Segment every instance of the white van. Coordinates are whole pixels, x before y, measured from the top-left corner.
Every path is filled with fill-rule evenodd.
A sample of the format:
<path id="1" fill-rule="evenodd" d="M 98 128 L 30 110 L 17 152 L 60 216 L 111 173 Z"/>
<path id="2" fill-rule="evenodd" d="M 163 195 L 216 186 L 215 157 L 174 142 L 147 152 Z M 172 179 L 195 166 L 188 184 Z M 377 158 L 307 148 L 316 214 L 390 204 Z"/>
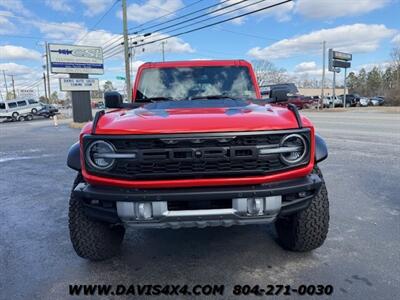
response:
<path id="1" fill-rule="evenodd" d="M 15 99 L 4 102 L 0 102 L 0 118 L 14 119 L 16 120 L 23 121 L 26 117 L 30 118 L 35 114 L 42 108 L 41 104 L 37 101 L 33 99 Z"/>

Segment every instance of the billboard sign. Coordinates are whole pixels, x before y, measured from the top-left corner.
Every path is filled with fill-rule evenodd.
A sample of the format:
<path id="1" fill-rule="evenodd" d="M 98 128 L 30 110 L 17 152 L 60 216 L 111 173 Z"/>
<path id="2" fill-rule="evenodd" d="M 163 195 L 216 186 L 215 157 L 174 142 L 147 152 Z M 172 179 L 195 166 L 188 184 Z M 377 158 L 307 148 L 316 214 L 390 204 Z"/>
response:
<path id="1" fill-rule="evenodd" d="M 60 90 L 63 91 L 95 91 L 99 90 L 99 81 L 98 79 L 78 78 L 60 78 Z"/>
<path id="2" fill-rule="evenodd" d="M 36 92 L 32 89 L 19 89 L 18 94 L 20 98 L 26 98 L 30 97 L 32 98 L 36 97 Z"/>
<path id="3" fill-rule="evenodd" d="M 336 67 L 337 68 L 350 68 L 351 66 L 352 54 L 336 51 L 332 50 L 334 49 L 329 49 L 329 60 L 328 58 L 329 63 L 328 67 L 329 71 L 334 72 Z"/>
<path id="4" fill-rule="evenodd" d="M 347 61 L 351 61 L 352 59 L 352 54 L 336 51 L 332 51 L 333 53 L 332 52 L 333 59 L 335 59 Z"/>
<path id="5" fill-rule="evenodd" d="M 51 72 L 54 73 L 62 73 L 67 74 L 71 73 L 78 74 L 103 74 L 104 72 L 103 52 L 101 47 L 81 46 L 75 45 L 53 44 L 49 44 L 48 54 L 49 53 Z"/>
<path id="6" fill-rule="evenodd" d="M 334 66 L 332 67 L 339 68 L 350 68 L 351 64 L 350 62 L 339 60 L 333 60 L 332 64 Z"/>

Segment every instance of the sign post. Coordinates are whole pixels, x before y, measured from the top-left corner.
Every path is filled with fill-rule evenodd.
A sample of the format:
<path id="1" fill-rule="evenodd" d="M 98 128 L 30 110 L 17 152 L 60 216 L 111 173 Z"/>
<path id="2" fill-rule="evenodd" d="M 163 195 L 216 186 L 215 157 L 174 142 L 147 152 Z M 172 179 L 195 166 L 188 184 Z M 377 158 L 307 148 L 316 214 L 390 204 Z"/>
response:
<path id="1" fill-rule="evenodd" d="M 21 98 L 35 98 L 36 92 L 32 89 L 19 89 L 18 96 Z"/>
<path id="2" fill-rule="evenodd" d="M 99 90 L 99 81 L 98 79 L 74 78 L 60 78 L 60 90 L 63 91 L 95 91 Z"/>
<path id="3" fill-rule="evenodd" d="M 73 111 L 73 122 L 87 122 L 93 119 L 92 114 L 90 98 L 90 91 L 92 90 L 92 86 L 96 86 L 95 79 L 88 79 L 89 74 L 104 74 L 103 52 L 101 47 L 81 46 L 75 45 L 53 44 L 48 44 L 48 49 L 50 61 L 51 72 L 54 73 L 69 74 L 69 80 L 65 78 L 59 81 L 61 90 L 70 90 L 71 94 Z M 96 88 L 98 89 L 98 79 Z"/>
<path id="4" fill-rule="evenodd" d="M 329 71 L 333 72 L 334 75 L 333 90 L 334 92 L 336 83 L 335 80 L 335 73 L 336 73 L 338 69 L 340 72 L 340 68 L 345 68 L 344 81 L 343 109 L 344 108 L 346 107 L 347 89 L 347 68 L 351 68 L 351 64 L 350 61 L 352 61 L 352 55 L 353 54 L 336 51 L 332 50 L 334 49 L 329 49 Z M 334 95 L 335 97 L 335 92 Z"/>

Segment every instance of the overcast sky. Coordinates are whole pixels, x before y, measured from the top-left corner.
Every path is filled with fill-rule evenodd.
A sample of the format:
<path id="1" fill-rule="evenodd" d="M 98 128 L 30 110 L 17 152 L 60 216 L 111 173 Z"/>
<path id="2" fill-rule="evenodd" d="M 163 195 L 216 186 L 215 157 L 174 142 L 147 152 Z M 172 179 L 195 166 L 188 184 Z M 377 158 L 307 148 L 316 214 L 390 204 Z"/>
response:
<path id="1" fill-rule="evenodd" d="M 400 45 L 400 0 L 298 0 L 281 6 L 197 32 L 170 39 L 165 43 L 166 59 L 171 60 L 200 59 L 222 59 L 241 58 L 249 60 L 258 59 L 268 59 L 278 66 L 300 75 L 319 76 L 322 70 L 322 41 L 327 40 L 327 47 L 352 53 L 354 70 L 375 65 L 384 65 L 389 59 L 391 48 Z M 39 80 L 42 69 L 43 41 L 61 43 L 77 43 L 87 45 L 103 46 L 112 43 L 122 31 L 121 8 L 121 1 L 112 6 L 116 0 L 0 0 L 0 70 L 4 69 L 15 77 L 17 87 Z M 128 0 L 128 26 L 132 32 L 151 25 L 171 20 L 187 13 L 221 2 L 226 2 L 212 9 L 240 2 L 240 0 L 199 0 Z M 134 67 L 137 68 L 144 61 L 161 61 L 161 46 L 159 42 L 136 49 Z M 110 79 L 116 83 L 116 76 L 124 74 L 122 56 L 118 55 L 105 60 L 105 75 L 91 77 L 98 77 L 102 80 Z M 245 12 L 278 2 L 278 0 L 266 0 L 240 11 Z M 218 11 L 213 16 L 261 0 L 250 0 L 225 10 Z M 169 35 L 153 32 L 156 27 L 146 30 L 154 33 L 145 40 L 157 39 Z M 236 12 L 208 21 L 210 22 L 233 16 Z M 208 23 L 204 22 L 187 28 L 188 30 Z M 55 87 L 58 81 L 55 75 L 52 82 Z M 0 89 L 5 89 L 1 78 Z M 170 21 L 164 27 L 175 23 Z M 143 22 L 151 22 L 139 27 Z M 180 31 L 170 31 L 170 35 Z"/>

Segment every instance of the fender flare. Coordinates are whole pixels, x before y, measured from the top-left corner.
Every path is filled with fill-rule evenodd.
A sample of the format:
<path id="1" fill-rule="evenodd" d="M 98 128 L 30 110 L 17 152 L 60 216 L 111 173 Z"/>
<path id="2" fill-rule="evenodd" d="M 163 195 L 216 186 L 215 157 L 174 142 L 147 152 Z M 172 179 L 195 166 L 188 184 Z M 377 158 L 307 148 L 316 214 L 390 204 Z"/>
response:
<path id="1" fill-rule="evenodd" d="M 322 137 L 318 134 L 315 134 L 315 162 L 318 163 L 324 160 L 328 157 L 328 149 L 326 143 Z"/>
<path id="2" fill-rule="evenodd" d="M 81 143 L 77 142 L 71 146 L 68 153 L 67 160 L 67 165 L 68 167 L 77 171 L 80 171 L 81 169 L 80 154 L 80 144 Z"/>

